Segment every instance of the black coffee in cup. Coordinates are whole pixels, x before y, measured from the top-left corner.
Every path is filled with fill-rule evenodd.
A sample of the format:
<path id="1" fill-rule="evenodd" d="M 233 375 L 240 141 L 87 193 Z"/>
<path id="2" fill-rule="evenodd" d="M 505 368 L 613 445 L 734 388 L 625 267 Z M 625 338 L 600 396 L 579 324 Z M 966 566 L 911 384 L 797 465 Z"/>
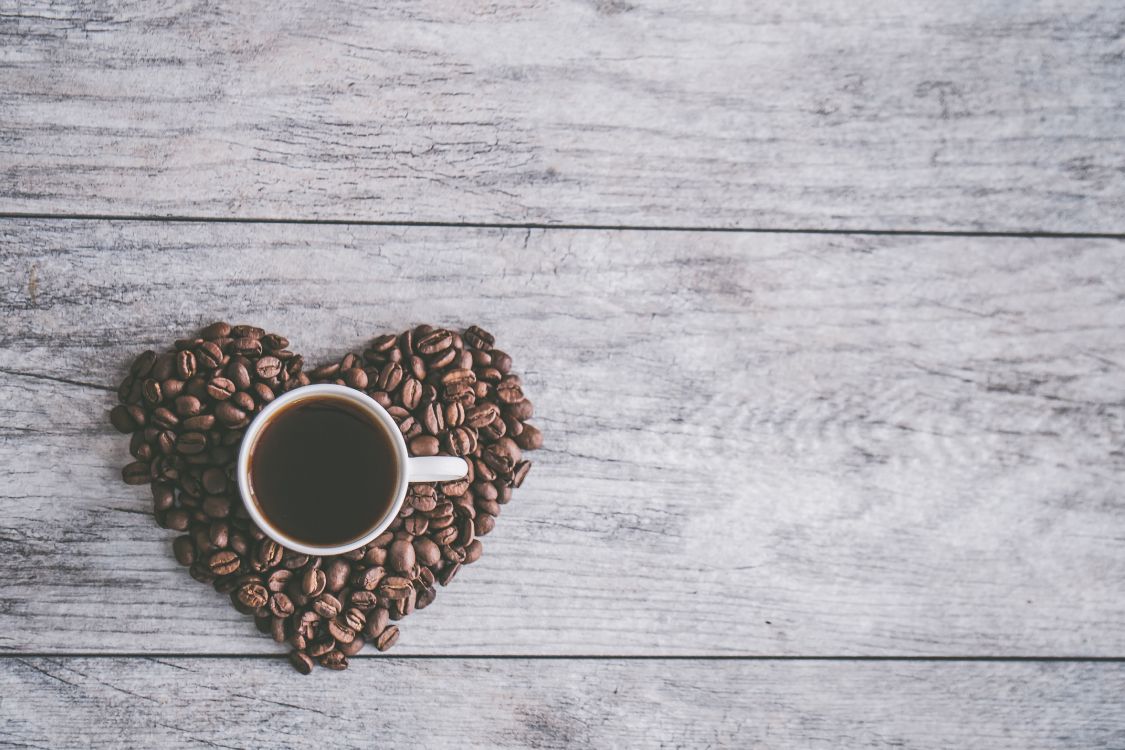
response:
<path id="1" fill-rule="evenodd" d="M 262 515 L 280 532 L 303 544 L 328 546 L 345 544 L 375 528 L 394 504 L 399 472 L 394 444 L 384 425 L 359 405 L 347 399 L 331 396 L 312 396 L 281 406 L 259 433 L 249 455 L 250 492 Z"/>

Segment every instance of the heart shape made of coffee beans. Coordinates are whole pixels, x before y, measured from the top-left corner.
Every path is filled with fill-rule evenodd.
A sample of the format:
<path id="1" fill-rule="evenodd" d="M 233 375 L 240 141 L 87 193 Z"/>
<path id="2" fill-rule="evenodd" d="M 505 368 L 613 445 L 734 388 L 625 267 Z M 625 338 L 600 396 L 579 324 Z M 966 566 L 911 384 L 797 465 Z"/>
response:
<path id="1" fill-rule="evenodd" d="M 237 611 L 253 616 L 260 631 L 291 645 L 290 662 L 300 673 L 310 673 L 315 662 L 338 671 L 369 641 L 382 652 L 395 644 L 400 630 L 390 623 L 433 603 L 437 584 L 447 585 L 462 566 L 477 561 L 483 552 L 480 537 L 492 531 L 501 507 L 523 481 L 531 464 L 521 454 L 541 446 L 541 432 L 527 421 L 533 413 L 508 355 L 494 346 L 494 336 L 474 325 L 460 333 L 427 325 L 374 338 L 365 350 L 306 372 L 302 356 L 289 350 L 289 340 L 254 326 L 218 322 L 204 328 L 197 337 L 178 340 L 169 352 L 143 351 L 118 389 L 119 403 L 108 414 L 114 428 L 131 436 L 129 451 L 135 460 L 121 471 L 127 485 L 151 484 L 155 519 L 161 527 L 181 533 L 171 544 L 176 559 L 197 579 L 228 595 Z M 366 546 L 343 555 L 317 558 L 286 549 L 265 535 L 250 519 L 239 496 L 235 471 L 240 440 L 255 414 L 281 393 L 312 383 L 337 383 L 363 391 L 387 409 L 397 423 L 412 455 L 453 455 L 467 458 L 470 473 L 462 480 L 432 484 L 412 484 L 402 510 L 389 529 Z"/>

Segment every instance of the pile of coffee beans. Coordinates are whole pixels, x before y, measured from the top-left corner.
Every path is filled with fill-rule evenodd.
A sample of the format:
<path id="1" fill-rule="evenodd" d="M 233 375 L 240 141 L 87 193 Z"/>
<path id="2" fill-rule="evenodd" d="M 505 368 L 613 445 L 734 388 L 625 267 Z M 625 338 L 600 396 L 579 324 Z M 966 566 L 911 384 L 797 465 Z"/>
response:
<path id="1" fill-rule="evenodd" d="M 254 616 L 258 629 L 291 646 L 290 662 L 299 672 L 310 673 L 315 662 L 338 671 L 369 641 L 382 652 L 394 645 L 400 633 L 394 622 L 433 603 L 437 584 L 447 585 L 462 567 L 481 558 L 481 537 L 491 531 L 502 508 L 531 467 L 522 452 L 541 447 L 541 432 L 527 421 L 534 413 L 508 355 L 494 347 L 494 336 L 474 325 L 461 333 L 428 325 L 375 338 L 365 350 L 306 372 L 302 357 L 290 351 L 288 339 L 257 327 L 216 322 L 194 337 L 174 342 L 174 351 L 140 353 L 118 390 L 120 404 L 110 411 L 110 421 L 121 433 L 131 433 L 130 451 L 135 460 L 124 467 L 122 477 L 127 484 L 151 484 L 155 519 L 160 526 L 180 533 L 171 544 L 176 559 L 197 579 L 228 595 L 237 611 Z M 240 441 L 252 417 L 279 394 L 312 383 L 338 383 L 366 392 L 394 416 L 412 455 L 453 455 L 466 457 L 470 473 L 461 481 L 411 485 L 402 510 L 389 529 L 367 546 L 337 557 L 311 557 L 285 548 L 266 536 L 249 518 L 238 493 L 236 466 Z"/>

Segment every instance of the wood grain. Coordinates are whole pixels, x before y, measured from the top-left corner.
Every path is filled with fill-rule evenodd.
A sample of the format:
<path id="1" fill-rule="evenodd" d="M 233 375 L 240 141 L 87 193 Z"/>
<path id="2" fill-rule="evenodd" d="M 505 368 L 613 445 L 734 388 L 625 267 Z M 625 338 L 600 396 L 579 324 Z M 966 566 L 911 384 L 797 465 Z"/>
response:
<path id="1" fill-rule="evenodd" d="M 530 476 L 485 543 L 485 557 L 439 595 L 436 605 L 406 621 L 399 651 L 420 654 L 758 654 L 1125 655 L 1125 544 L 1120 503 L 1125 427 L 1125 241 L 362 227 L 22 221 L 0 221 L 0 279 L 0 648 L 19 652 L 274 653 L 276 647 L 211 591 L 176 568 L 164 533 L 150 519 L 148 492 L 119 483 L 127 445 L 105 422 L 113 384 L 136 352 L 168 341 L 217 316 L 256 322 L 286 333 L 313 362 L 419 321 L 484 325 L 516 359 L 547 440 Z"/>
<path id="2" fill-rule="evenodd" d="M 1122 664 L 785 662 L 436 660 L 363 659 L 346 672 L 299 679 L 282 660 L 216 659 L 60 659 L 35 657 L 0 660 L 0 739 L 16 747 L 311 747 L 364 748 L 421 742 L 427 747 L 603 748 L 607 747 L 932 748 L 982 747 L 1019 750 L 1066 747 L 1113 748 L 1125 744 L 1125 722 L 1118 707 L 1125 676 Z"/>
<path id="3" fill-rule="evenodd" d="M 1109 0 L 938 2 L 916 0 L 873 6 L 819 0 L 771 3 L 595 0 L 467 2 L 245 2 L 225 4 L 0 0 L 0 211 L 649 226 L 1125 232 L 1122 205 L 1125 194 L 1125 7 Z"/>

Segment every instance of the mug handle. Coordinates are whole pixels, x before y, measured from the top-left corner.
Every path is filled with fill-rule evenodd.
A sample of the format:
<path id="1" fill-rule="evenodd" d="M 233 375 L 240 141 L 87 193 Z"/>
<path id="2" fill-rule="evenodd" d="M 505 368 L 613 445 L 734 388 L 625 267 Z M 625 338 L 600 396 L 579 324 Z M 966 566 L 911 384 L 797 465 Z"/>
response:
<path id="1" fill-rule="evenodd" d="M 465 460 L 461 458 L 448 456 L 431 456 L 427 457 L 411 457 L 407 459 L 407 482 L 437 482 L 454 481 L 464 478 L 468 471 L 468 466 Z"/>

